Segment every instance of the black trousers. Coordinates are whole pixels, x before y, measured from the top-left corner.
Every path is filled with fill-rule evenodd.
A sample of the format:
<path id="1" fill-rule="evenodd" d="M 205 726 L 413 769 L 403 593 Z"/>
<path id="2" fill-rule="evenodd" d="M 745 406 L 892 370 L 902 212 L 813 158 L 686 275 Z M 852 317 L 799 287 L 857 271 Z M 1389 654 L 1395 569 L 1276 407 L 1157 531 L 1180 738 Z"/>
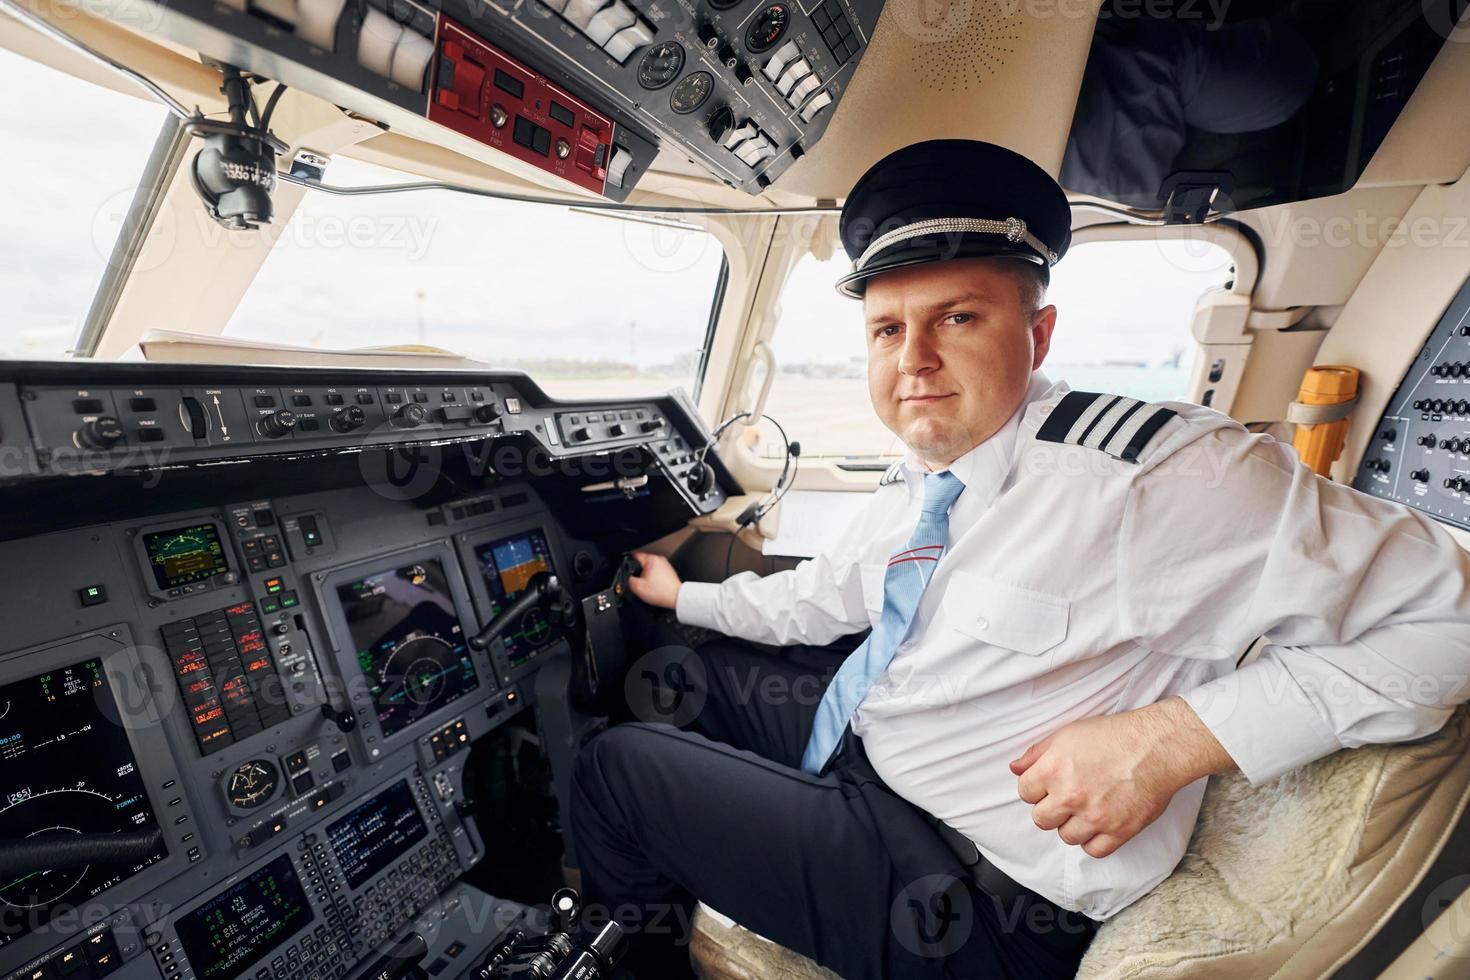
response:
<path id="1" fill-rule="evenodd" d="M 980 892 L 924 814 L 888 789 L 867 764 L 859 739 L 849 734 L 837 764 L 820 779 L 798 770 L 822 692 L 846 651 L 786 647 L 775 653 L 726 639 L 693 650 L 670 642 L 634 663 L 625 687 L 635 721 L 614 725 L 583 748 L 574 769 L 571 816 L 588 905 L 621 921 L 632 937 L 627 963 L 638 980 L 691 977 L 685 942 L 695 899 L 852 980 L 947 978 L 1072 977 L 1097 925 L 1032 893 L 1003 902 Z"/>

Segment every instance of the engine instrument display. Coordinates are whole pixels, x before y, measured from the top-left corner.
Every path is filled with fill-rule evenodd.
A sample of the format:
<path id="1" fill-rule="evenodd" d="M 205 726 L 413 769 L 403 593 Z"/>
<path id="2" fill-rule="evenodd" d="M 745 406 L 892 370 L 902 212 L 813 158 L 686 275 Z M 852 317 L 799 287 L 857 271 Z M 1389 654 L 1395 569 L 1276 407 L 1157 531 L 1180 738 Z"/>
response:
<path id="1" fill-rule="evenodd" d="M 95 658 L 0 686 L 0 840 L 124 833 L 143 834 L 159 830 L 127 736 L 116 720 L 116 702 L 101 660 Z M 122 864 L 88 865 L 80 868 L 23 870 L 0 876 L 0 908 L 6 928 L 0 929 L 0 947 L 47 924 L 59 912 L 77 907 L 167 856 L 161 838 L 155 850 L 143 859 Z"/>
<path id="2" fill-rule="evenodd" d="M 177 920 L 175 924 L 180 943 L 197 980 L 228 980 L 239 976 L 276 949 L 286 939 L 315 918 L 289 855 L 283 854 L 238 883 Z"/>
<path id="3" fill-rule="evenodd" d="M 328 825 L 325 830 L 350 888 L 357 888 L 427 836 L 428 830 L 416 806 L 407 780 L 400 780 L 364 802 L 342 818 Z"/>
<path id="4" fill-rule="evenodd" d="M 550 549 L 544 531 L 536 530 L 485 543 L 476 547 L 475 552 L 492 604 L 491 616 L 498 615 L 500 609 L 517 598 L 535 574 L 554 572 Z M 511 666 L 519 666 L 541 651 L 551 638 L 552 630 L 544 612 L 534 607 L 502 635 L 506 657 Z"/>
<path id="5" fill-rule="evenodd" d="M 280 771 L 273 762 L 267 759 L 252 759 L 241 764 L 228 776 L 226 794 L 232 807 L 242 810 L 253 809 L 269 801 L 274 795 L 280 783 Z"/>
<path id="6" fill-rule="evenodd" d="M 167 589 L 206 580 L 229 570 L 229 565 L 218 530 L 212 522 L 148 533 L 142 536 L 144 550 L 158 588 Z"/>
<path id="7" fill-rule="evenodd" d="M 480 686 L 440 559 L 428 559 L 386 570 L 336 587 L 362 674 L 367 680 L 383 736 L 389 737 Z"/>

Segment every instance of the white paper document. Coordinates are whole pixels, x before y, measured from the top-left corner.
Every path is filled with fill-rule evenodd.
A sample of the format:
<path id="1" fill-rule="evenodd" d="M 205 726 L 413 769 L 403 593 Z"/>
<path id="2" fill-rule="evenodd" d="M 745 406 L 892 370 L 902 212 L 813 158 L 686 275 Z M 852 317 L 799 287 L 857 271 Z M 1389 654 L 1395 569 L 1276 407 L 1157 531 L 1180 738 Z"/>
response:
<path id="1" fill-rule="evenodd" d="M 833 551 L 841 540 L 842 535 L 869 501 L 871 494 L 866 492 L 810 491 L 792 490 L 783 497 L 780 504 L 779 522 L 775 536 L 764 540 L 762 546 L 763 554 L 807 558 Z"/>

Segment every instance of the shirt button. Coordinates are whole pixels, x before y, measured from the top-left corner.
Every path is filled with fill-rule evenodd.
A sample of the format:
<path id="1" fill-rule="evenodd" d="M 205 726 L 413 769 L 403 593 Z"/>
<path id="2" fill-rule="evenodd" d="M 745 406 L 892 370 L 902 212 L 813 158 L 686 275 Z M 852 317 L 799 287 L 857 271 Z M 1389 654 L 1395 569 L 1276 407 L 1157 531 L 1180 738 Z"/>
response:
<path id="1" fill-rule="evenodd" d="M 988 620 L 982 617 L 977 619 L 975 622 L 975 626 L 977 629 L 984 630 L 988 629 L 989 624 Z"/>

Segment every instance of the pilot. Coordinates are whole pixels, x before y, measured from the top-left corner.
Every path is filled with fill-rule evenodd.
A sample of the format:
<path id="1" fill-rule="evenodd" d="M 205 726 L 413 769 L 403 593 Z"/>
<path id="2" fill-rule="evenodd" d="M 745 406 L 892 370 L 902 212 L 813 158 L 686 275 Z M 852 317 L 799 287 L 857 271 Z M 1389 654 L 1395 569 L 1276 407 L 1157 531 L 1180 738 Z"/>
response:
<path id="1" fill-rule="evenodd" d="M 834 551 L 763 578 L 747 571 L 718 584 L 682 581 L 665 559 L 646 553 L 631 589 L 645 603 L 734 639 L 652 652 L 632 673 L 671 684 L 686 706 L 673 722 L 616 724 L 584 747 L 573 773 L 571 831 L 586 893 L 635 933 L 630 962 L 637 977 L 687 976 L 687 905 L 694 899 L 848 978 L 1072 977 L 1097 926 L 1169 876 L 1189 842 L 1208 775 L 1237 768 L 1256 784 L 1342 748 L 1428 736 L 1470 695 L 1470 563 L 1443 528 L 1420 513 L 1317 477 L 1284 445 L 1205 407 L 1070 390 L 1040 374 L 1059 314 L 1044 298 L 1050 270 L 1070 241 L 1069 204 L 1049 174 L 1015 152 L 979 141 L 939 140 L 906 147 L 881 160 L 854 186 L 841 215 L 841 240 L 854 265 L 837 288 L 861 301 L 873 409 L 908 448 Z M 813 668 L 809 648 L 870 630 L 832 673 Z M 1250 664 L 1237 664 L 1263 634 L 1269 641 Z"/>

